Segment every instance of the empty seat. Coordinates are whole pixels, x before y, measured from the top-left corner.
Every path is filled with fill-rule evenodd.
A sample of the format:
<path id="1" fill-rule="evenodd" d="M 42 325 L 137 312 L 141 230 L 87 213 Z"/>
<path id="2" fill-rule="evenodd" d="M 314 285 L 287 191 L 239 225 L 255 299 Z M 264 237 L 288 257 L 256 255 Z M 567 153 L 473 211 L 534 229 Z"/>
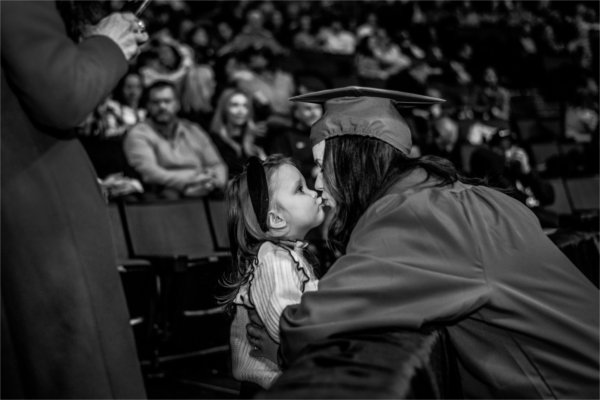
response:
<path id="1" fill-rule="evenodd" d="M 560 215 L 568 215 L 572 213 L 572 209 L 570 203 L 565 187 L 563 179 L 559 178 L 554 179 L 548 179 L 547 182 L 551 184 L 553 188 L 554 192 L 554 202 L 551 204 L 544 207 L 544 209 L 548 210 Z"/>
<path id="2" fill-rule="evenodd" d="M 560 154 L 558 145 L 554 142 L 550 142 L 548 143 L 535 143 L 531 144 L 531 151 L 534 161 L 532 164 L 535 165 L 535 169 L 540 172 L 545 171 L 546 169 L 546 163 L 550 158 L 558 156 Z"/>
<path id="3" fill-rule="evenodd" d="M 168 200 L 146 203 L 125 204 L 124 210 L 127 224 L 130 235 L 133 254 L 145 258 L 167 258 L 171 259 L 182 258 L 199 262 L 213 262 L 219 257 L 227 256 L 228 253 L 216 251 L 207 217 L 203 199 L 186 199 L 184 200 Z"/>
<path id="4" fill-rule="evenodd" d="M 190 319 L 199 328 L 214 330 L 224 324 L 228 327 L 223 308 L 217 304 L 218 281 L 223 271 L 224 264 L 230 260 L 229 252 L 216 250 L 204 198 L 194 199 L 167 200 L 145 203 L 124 204 L 124 214 L 130 236 L 132 252 L 137 256 L 151 260 L 159 280 L 159 290 L 155 320 L 155 324 L 159 330 L 161 339 L 156 352 L 159 362 L 168 358 L 193 356 L 196 349 L 212 345 L 204 342 L 198 335 L 196 344 L 189 340 Z"/>
<path id="5" fill-rule="evenodd" d="M 154 313 L 157 296 L 157 286 L 156 277 L 148 260 L 130 257 L 128 235 L 123 222 L 119 203 L 110 203 L 108 209 L 113 240 L 115 245 L 117 257 L 117 268 L 120 274 L 121 281 L 124 292 L 135 339 L 138 355 L 142 359 L 152 358 L 152 331 L 154 323 Z"/>
<path id="6" fill-rule="evenodd" d="M 573 207 L 575 211 L 580 211 L 599 210 L 599 179 L 598 175 L 593 177 L 577 178 L 566 179 L 566 183 L 567 189 L 570 195 Z"/>

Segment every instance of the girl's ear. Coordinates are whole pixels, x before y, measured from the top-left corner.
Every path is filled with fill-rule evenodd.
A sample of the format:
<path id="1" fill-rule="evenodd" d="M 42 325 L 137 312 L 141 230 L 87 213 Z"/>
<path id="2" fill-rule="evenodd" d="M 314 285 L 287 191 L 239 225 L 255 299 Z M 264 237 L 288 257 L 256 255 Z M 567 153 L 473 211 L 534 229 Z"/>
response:
<path id="1" fill-rule="evenodd" d="M 283 216 L 278 212 L 274 210 L 269 210 L 267 217 L 267 224 L 270 231 L 276 236 L 283 235 L 286 231 L 287 226 L 287 222 Z"/>

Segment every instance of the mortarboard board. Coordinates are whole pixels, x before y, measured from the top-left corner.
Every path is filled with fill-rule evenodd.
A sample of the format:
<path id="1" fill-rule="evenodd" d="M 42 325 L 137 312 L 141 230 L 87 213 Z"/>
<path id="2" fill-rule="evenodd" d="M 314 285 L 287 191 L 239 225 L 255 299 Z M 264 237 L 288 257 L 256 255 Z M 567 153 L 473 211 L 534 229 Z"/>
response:
<path id="1" fill-rule="evenodd" d="M 290 98 L 290 101 L 324 104 L 324 114 L 311 128 L 311 140 L 312 146 L 327 138 L 344 135 L 359 135 L 377 138 L 391 145 L 406 154 L 410 153 L 412 143 L 410 128 L 397 109 L 430 105 L 445 102 L 441 99 L 415 94 L 383 89 L 352 86 L 342 88 L 326 90 L 301 95 Z"/>

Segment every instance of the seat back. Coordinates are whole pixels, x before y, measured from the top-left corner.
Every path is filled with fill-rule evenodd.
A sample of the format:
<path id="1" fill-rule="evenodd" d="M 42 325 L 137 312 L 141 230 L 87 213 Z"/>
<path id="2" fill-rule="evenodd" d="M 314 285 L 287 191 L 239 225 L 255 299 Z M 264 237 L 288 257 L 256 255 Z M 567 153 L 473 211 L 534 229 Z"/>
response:
<path id="1" fill-rule="evenodd" d="M 110 203 L 108 207 L 109 218 L 113 240 L 115 246 L 117 257 L 119 264 L 120 264 L 129 258 L 129 250 L 127 241 L 126 236 L 120 214 L 119 205 L 115 203 Z"/>
<path id="2" fill-rule="evenodd" d="M 138 256 L 175 257 L 201 258 L 210 257 L 214 254 L 214 246 L 206 213 L 203 199 L 186 199 L 184 200 L 166 200 L 158 202 L 125 204 L 124 212 L 131 239 L 132 253 Z"/>
<path id="3" fill-rule="evenodd" d="M 560 153 L 559 148 L 556 142 L 549 142 L 547 143 L 535 143 L 531 144 L 531 152 L 534 159 L 532 164 L 535 165 L 535 169 L 540 172 L 544 171 L 546 168 L 546 163 L 550 158 L 558 156 Z"/>
<path id="4" fill-rule="evenodd" d="M 208 215 L 213 231 L 215 240 L 216 248 L 220 250 L 227 250 L 230 248 L 230 244 L 228 235 L 227 220 L 228 212 L 225 200 L 223 199 L 208 199 L 207 202 Z"/>
<path id="5" fill-rule="evenodd" d="M 549 179 L 546 181 L 551 184 L 553 188 L 554 192 L 554 202 L 551 204 L 544 207 L 545 209 L 553 212 L 560 215 L 568 215 L 572 214 L 572 210 L 563 179 L 559 178 Z"/>
<path id="6" fill-rule="evenodd" d="M 593 177 L 575 178 L 567 179 L 565 182 L 570 195 L 573 207 L 575 211 L 599 210 L 599 179 L 598 175 Z"/>
<path id="7" fill-rule="evenodd" d="M 470 161 L 472 152 L 475 150 L 476 146 L 469 144 L 463 144 L 460 149 L 461 153 L 461 157 L 463 169 L 466 173 L 471 173 L 470 166 Z"/>

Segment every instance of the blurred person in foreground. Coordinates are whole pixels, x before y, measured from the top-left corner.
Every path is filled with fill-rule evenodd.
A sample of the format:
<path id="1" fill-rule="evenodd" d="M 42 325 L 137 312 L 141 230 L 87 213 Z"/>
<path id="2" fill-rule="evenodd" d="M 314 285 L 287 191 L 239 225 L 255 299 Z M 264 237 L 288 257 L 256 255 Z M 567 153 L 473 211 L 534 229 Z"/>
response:
<path id="1" fill-rule="evenodd" d="M 446 160 L 431 156 L 410 158 L 411 131 L 396 104 L 405 107 L 441 100 L 400 92 L 352 87 L 306 94 L 291 99 L 295 101 L 324 103 L 325 115 L 310 129 L 314 160 L 320 168 L 314 188 L 322 191 L 323 204 L 332 208 L 333 216 L 328 227 L 328 240 L 341 254 L 320 280 L 318 291 L 304 293 L 299 304 L 285 308 L 280 321 L 280 360 L 285 369 L 299 358 L 308 345 L 336 336 L 367 330 L 418 330 L 444 327 L 456 356 L 460 381 L 465 398 L 599 398 L 598 329 L 598 290 L 547 237 L 534 214 L 523 204 L 495 189 L 466 182 Z M 266 337 L 255 321 L 248 328 L 250 343 L 262 350 L 270 346 L 261 340 Z"/>
<path id="2" fill-rule="evenodd" d="M 130 13 L 114 13 L 94 21 L 62 20 L 55 1 L 2 1 L 1 6 L 2 101 L 1 150 L 2 322 L 1 326 L 2 354 L 2 398 L 144 398 L 145 393 L 124 295 L 119 278 L 106 207 L 91 164 L 79 142 L 74 137 L 74 128 L 110 93 L 127 70 L 129 60 L 137 54 L 139 45 L 148 39 L 142 23 Z M 68 27 L 82 26 L 78 38 L 68 37 Z"/>
<path id="3" fill-rule="evenodd" d="M 123 147 L 128 163 L 139 175 L 145 186 L 146 191 L 161 198 L 198 197 L 207 195 L 215 190 L 224 188 L 227 181 L 227 168 L 210 136 L 198 125 L 178 117 L 179 105 L 174 84 L 168 81 L 156 81 L 146 89 L 146 97 L 147 118 L 130 129 L 125 138 Z"/>

